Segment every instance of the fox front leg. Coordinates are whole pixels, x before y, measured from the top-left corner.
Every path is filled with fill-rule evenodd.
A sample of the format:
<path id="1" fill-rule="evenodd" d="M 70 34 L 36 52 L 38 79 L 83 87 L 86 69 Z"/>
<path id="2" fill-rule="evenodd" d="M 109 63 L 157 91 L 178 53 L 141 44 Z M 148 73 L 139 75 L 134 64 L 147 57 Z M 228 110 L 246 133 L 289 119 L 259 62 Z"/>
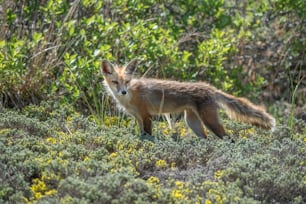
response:
<path id="1" fill-rule="evenodd" d="M 144 117 L 136 117 L 137 122 L 139 127 L 140 133 L 142 136 L 145 135 L 152 135 L 152 118 L 151 116 L 148 116 Z"/>
<path id="2" fill-rule="evenodd" d="M 150 116 L 145 117 L 143 120 L 145 134 L 146 133 L 150 135 L 152 135 L 152 117 Z"/>

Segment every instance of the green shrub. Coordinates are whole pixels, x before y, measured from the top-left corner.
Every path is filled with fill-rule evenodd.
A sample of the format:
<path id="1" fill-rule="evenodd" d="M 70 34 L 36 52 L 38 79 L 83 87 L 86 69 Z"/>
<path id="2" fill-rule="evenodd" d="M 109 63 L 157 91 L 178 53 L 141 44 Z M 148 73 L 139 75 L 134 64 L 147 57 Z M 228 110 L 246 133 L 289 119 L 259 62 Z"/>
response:
<path id="1" fill-rule="evenodd" d="M 0 102 L 7 107 L 22 107 L 30 103 L 39 103 L 41 99 L 51 98 L 59 99 L 63 103 L 71 103 L 84 112 L 91 114 L 97 123 L 104 120 L 109 113 L 110 105 L 103 89 L 99 72 L 101 60 L 106 59 L 119 64 L 124 64 L 134 58 L 139 58 L 141 62 L 138 70 L 139 74 L 149 77 L 168 78 L 179 80 L 205 80 L 220 88 L 238 95 L 242 94 L 256 97 L 267 79 L 266 67 L 256 70 L 256 76 L 251 79 L 247 71 L 251 69 L 236 63 L 240 53 L 245 55 L 243 46 L 250 42 L 260 40 L 261 33 L 266 34 L 270 30 L 265 23 L 270 14 L 281 15 L 281 12 L 289 12 L 290 16 L 281 18 L 285 21 L 291 16 L 298 22 L 302 19 L 304 9 L 302 1 L 293 2 L 289 1 L 274 1 L 269 3 L 265 0 L 244 2 L 238 1 L 209 0 L 201 1 L 162 1 L 158 3 L 154 1 L 136 1 L 118 0 L 110 2 L 96 1 L 51 1 L 35 2 L 2 0 L 3 16 L 0 20 L 2 36 L 0 40 Z M 303 51 L 303 35 L 288 46 L 288 53 L 283 64 L 288 69 L 294 64 L 289 56 L 299 59 Z M 294 28 L 287 32 L 289 36 L 302 34 L 302 29 Z M 292 9 L 297 8 L 297 15 Z"/>

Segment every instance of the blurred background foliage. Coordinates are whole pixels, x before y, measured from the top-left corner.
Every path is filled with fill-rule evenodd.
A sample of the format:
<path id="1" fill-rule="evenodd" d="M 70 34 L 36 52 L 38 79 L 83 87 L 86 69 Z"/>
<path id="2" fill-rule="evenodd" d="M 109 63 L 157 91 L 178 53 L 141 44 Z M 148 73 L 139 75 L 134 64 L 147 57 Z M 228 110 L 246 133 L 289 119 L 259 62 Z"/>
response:
<path id="1" fill-rule="evenodd" d="M 232 0 L 228 1 L 220 0 L 158 0 L 102 0 L 35 0 L 31 1 L 21 0 L 0 0 L 0 104 L 5 107 L 22 107 L 28 104 L 53 99 L 73 104 L 85 113 L 103 117 L 106 111 L 113 110 L 104 93 L 99 72 L 101 60 L 106 59 L 114 63 L 124 64 L 136 57 L 140 60 L 138 71 L 140 76 L 163 78 L 187 81 L 207 81 L 215 86 L 233 94 L 249 97 L 256 102 L 272 102 L 279 100 L 302 106 L 305 102 L 306 95 L 305 86 L 305 36 L 306 28 L 305 24 L 306 4 L 304 0 Z"/>

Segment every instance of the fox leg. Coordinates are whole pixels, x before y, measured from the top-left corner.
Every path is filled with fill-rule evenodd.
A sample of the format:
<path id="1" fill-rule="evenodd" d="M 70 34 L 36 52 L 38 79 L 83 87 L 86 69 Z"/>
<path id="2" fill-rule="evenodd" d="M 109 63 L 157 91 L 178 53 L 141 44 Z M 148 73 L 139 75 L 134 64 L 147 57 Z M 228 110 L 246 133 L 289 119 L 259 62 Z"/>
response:
<path id="1" fill-rule="evenodd" d="M 171 120 L 170 113 L 168 113 L 164 114 L 165 117 L 167 122 L 170 129 L 173 129 Z"/>
<path id="2" fill-rule="evenodd" d="M 200 106 L 199 113 L 199 115 L 204 124 L 216 135 L 220 138 L 222 139 L 226 134 L 226 133 L 223 126 L 222 125 L 219 121 L 218 116 L 217 109 L 216 105 L 212 104 L 207 105 L 207 104 Z"/>
<path id="3" fill-rule="evenodd" d="M 191 110 L 185 110 L 185 120 L 187 124 L 193 131 L 197 136 L 207 138 L 207 136 L 203 127 L 203 124 L 198 116 Z"/>
<path id="4" fill-rule="evenodd" d="M 137 116 L 139 117 L 135 116 L 135 117 L 138 123 L 141 135 L 143 135 L 147 134 L 152 135 L 152 117 L 150 115 L 147 115 L 143 116 Z"/>
<path id="5" fill-rule="evenodd" d="M 141 136 L 142 135 L 146 134 L 145 133 L 143 120 L 141 118 L 135 117 L 137 121 L 139 128 Z"/>
<path id="6" fill-rule="evenodd" d="M 144 132 L 150 135 L 152 135 L 152 118 L 151 116 L 147 116 L 143 118 Z"/>

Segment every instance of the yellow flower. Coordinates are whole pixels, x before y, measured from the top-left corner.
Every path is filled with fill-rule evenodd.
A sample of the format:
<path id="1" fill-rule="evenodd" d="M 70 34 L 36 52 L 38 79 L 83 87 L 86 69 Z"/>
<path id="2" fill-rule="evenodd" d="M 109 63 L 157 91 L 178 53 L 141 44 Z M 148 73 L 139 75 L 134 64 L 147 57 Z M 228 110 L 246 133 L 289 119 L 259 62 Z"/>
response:
<path id="1" fill-rule="evenodd" d="M 217 179 L 223 176 L 223 171 L 219 170 L 217 170 L 214 175 L 215 179 Z"/>
<path id="2" fill-rule="evenodd" d="M 62 151 L 60 151 L 59 153 L 58 151 L 58 156 L 60 157 L 64 157 L 62 156 L 64 155 Z"/>
<path id="3" fill-rule="evenodd" d="M 38 200 L 39 199 L 43 196 L 42 195 L 40 192 L 36 192 L 35 194 L 34 192 L 34 199 Z"/>
<path id="4" fill-rule="evenodd" d="M 87 156 L 86 155 L 83 161 L 86 162 L 87 162 L 91 159 Z"/>
<path id="5" fill-rule="evenodd" d="M 46 140 L 47 142 L 52 144 L 56 144 L 56 142 L 57 142 L 55 138 L 51 137 L 48 137 Z"/>
<path id="6" fill-rule="evenodd" d="M 48 181 L 58 181 L 62 178 L 60 176 L 53 173 L 46 172 L 42 172 L 42 175 L 41 180 L 46 182 L 46 180 L 48 184 Z"/>
<path id="7" fill-rule="evenodd" d="M 0 134 L 5 134 L 11 131 L 11 129 L 7 128 L 3 128 L 5 129 L 0 129 Z"/>
<path id="8" fill-rule="evenodd" d="M 156 167 L 160 168 L 164 168 L 168 166 L 166 161 L 161 159 L 159 160 L 157 160 L 155 164 Z"/>
<path id="9" fill-rule="evenodd" d="M 183 195 L 182 191 L 178 190 L 173 190 L 172 193 L 172 197 L 176 199 L 185 199 L 186 198 L 184 194 Z"/>
<path id="10" fill-rule="evenodd" d="M 216 195 L 216 199 L 218 204 L 222 204 L 222 197 L 220 195 Z"/>
<path id="11" fill-rule="evenodd" d="M 167 135 L 171 134 L 170 133 L 169 129 L 164 129 L 163 132 L 163 134 Z"/>
<path id="12" fill-rule="evenodd" d="M 190 195 L 192 192 L 193 191 L 188 188 L 188 184 L 182 181 L 175 181 L 175 185 L 176 187 L 172 192 L 172 197 L 175 199 L 182 200 L 186 200 L 188 199 L 187 195 Z"/>
<path id="13" fill-rule="evenodd" d="M 31 187 L 32 192 L 42 192 L 46 190 L 46 184 L 42 181 L 38 179 L 33 179 L 33 183 Z"/>
<path id="14" fill-rule="evenodd" d="M 154 184 L 159 184 L 160 181 L 158 177 L 152 176 L 147 179 L 147 183 Z"/>
<path id="15" fill-rule="evenodd" d="M 44 194 L 47 189 L 46 184 L 42 181 L 39 179 L 33 179 L 33 183 L 31 187 L 30 188 L 33 194 L 34 201 L 35 200 L 37 200 L 41 198 Z"/>
<path id="16" fill-rule="evenodd" d="M 114 152 L 110 154 L 109 157 L 110 159 L 115 158 L 118 156 L 118 152 Z"/>
<path id="17" fill-rule="evenodd" d="M 179 128 L 179 135 L 182 136 L 186 136 L 188 131 L 188 129 L 184 127 L 180 127 L 182 128 Z"/>
<path id="18" fill-rule="evenodd" d="M 221 197 L 219 192 L 217 190 L 213 189 L 209 189 L 208 193 L 215 196 L 215 198 L 218 204 L 222 204 L 223 202 L 223 201 L 222 197 Z"/>
<path id="19" fill-rule="evenodd" d="M 58 192 L 54 189 L 48 191 L 47 192 L 46 190 L 45 195 L 53 195 L 57 193 Z"/>
<path id="20" fill-rule="evenodd" d="M 174 170 L 176 166 L 176 164 L 177 163 L 173 162 L 171 164 L 171 169 Z"/>
<path id="21" fill-rule="evenodd" d="M 184 182 L 180 181 L 176 181 L 175 184 L 178 188 L 179 189 L 184 189 Z"/>
<path id="22" fill-rule="evenodd" d="M 205 202 L 205 204 L 212 204 L 212 203 L 208 198 Z"/>
<path id="23" fill-rule="evenodd" d="M 118 150 L 124 150 L 124 145 L 119 142 L 118 142 L 116 146 Z"/>

